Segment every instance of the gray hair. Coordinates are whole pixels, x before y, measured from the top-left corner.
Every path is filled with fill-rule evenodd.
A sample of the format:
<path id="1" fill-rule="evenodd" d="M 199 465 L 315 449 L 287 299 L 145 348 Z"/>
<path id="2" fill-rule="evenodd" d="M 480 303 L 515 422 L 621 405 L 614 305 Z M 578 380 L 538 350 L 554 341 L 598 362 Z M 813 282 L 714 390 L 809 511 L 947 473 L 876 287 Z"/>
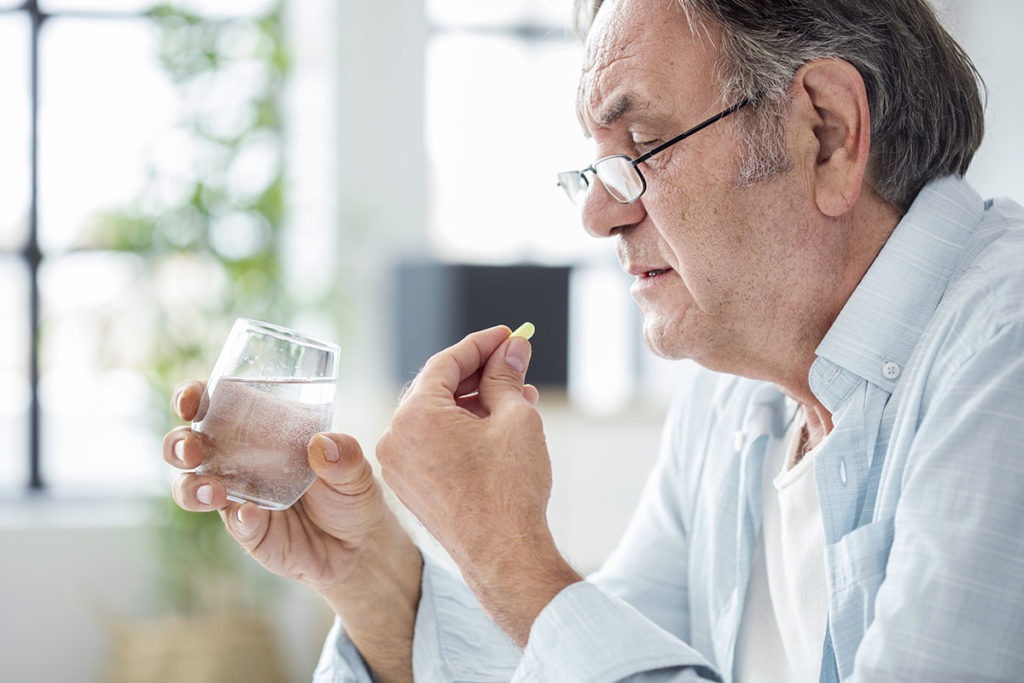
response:
<path id="1" fill-rule="evenodd" d="M 943 27 L 927 0 L 677 0 L 696 34 L 710 23 L 720 30 L 721 42 L 716 76 L 727 102 L 750 98 L 756 106 L 745 108 L 744 158 L 741 165 L 740 183 L 749 184 L 764 180 L 791 167 L 785 152 L 782 119 L 788 100 L 788 88 L 797 70 L 805 63 L 822 58 L 839 58 L 855 66 L 864 81 L 870 110 L 872 143 L 867 180 L 881 197 L 905 212 L 925 183 L 945 175 L 965 173 L 984 135 L 983 81 L 968 56 Z M 576 9 L 581 28 L 589 26 L 602 0 L 577 0 Z"/>

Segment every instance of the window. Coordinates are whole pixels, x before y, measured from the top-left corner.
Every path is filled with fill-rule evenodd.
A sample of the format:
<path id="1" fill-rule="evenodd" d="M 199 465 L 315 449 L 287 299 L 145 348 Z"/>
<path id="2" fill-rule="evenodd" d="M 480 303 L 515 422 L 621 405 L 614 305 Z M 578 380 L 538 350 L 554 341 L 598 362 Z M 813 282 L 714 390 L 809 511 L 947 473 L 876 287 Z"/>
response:
<path id="1" fill-rule="evenodd" d="M 0 327 L 0 415 L 0 491 L 15 488 L 28 477 L 29 460 L 21 455 L 28 453 L 30 389 L 27 330 L 29 326 L 30 273 L 21 250 L 27 239 L 30 204 L 30 129 L 29 66 L 30 21 L 26 15 L 0 12 L 0 64 L 6 65 L 0 72 L 0 91 L 5 105 L 0 108 L 0 187 L 4 188 L 0 201 L 0 320 L 5 321 Z M 5 1 L 0 7 L 12 5 Z"/>
<path id="2" fill-rule="evenodd" d="M 138 203 L 141 196 L 172 204 L 193 186 L 175 182 L 174 172 L 162 174 L 159 186 L 143 193 L 156 165 L 168 170 L 200 163 L 174 126 L 181 113 L 179 94 L 158 62 L 159 37 L 154 23 L 143 15 L 156 4 L 151 0 L 0 0 L 0 168 L 0 320 L 0 444 L 0 494 L 45 488 L 60 491 L 138 492 L 161 482 L 167 474 L 155 454 L 160 446 L 148 410 L 152 391 L 145 377 L 123 360 L 132 355 L 137 340 L 153 333 L 154 298 L 168 293 L 139 284 L 159 282 L 160 273 L 148 273 L 146 262 L 129 248 L 113 248 L 95 241 L 96 216 Z M 204 16 L 228 18 L 262 16 L 273 6 L 270 2 L 196 1 Z M 220 234 L 224 251 L 245 249 L 255 231 L 229 220 Z M 239 185 L 258 183 L 249 172 L 232 179 Z M 252 153 L 246 169 L 260 169 L 259 153 Z"/>
<path id="3" fill-rule="evenodd" d="M 426 93 L 428 153 L 434 178 L 431 235 L 436 251 L 448 257 L 483 262 L 518 260 L 569 262 L 609 252 L 609 246 L 587 237 L 580 227 L 577 213 L 561 194 L 553 179 L 559 169 L 576 167 L 593 154 L 592 144 L 585 140 L 575 114 L 576 83 L 582 59 L 582 46 L 570 29 L 571 2 L 523 0 L 516 2 L 482 2 L 470 0 L 432 0 L 427 7 L 433 30 L 427 51 Z"/>

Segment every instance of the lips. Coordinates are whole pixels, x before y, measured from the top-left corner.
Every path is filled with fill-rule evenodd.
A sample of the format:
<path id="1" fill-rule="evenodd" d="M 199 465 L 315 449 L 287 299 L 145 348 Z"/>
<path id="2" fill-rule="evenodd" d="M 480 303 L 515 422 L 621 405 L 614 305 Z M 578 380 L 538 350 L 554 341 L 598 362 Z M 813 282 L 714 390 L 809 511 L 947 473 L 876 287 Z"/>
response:
<path id="1" fill-rule="evenodd" d="M 623 269 L 630 275 L 640 280 L 652 279 L 660 276 L 672 271 L 672 269 L 668 267 L 638 266 L 630 266 Z"/>
<path id="2" fill-rule="evenodd" d="M 673 269 L 666 267 L 658 267 L 644 266 L 627 269 L 627 272 L 635 278 L 630 290 L 633 297 L 637 299 L 654 296 L 654 292 L 661 289 L 663 283 L 671 283 L 672 279 L 667 276 L 673 273 Z"/>

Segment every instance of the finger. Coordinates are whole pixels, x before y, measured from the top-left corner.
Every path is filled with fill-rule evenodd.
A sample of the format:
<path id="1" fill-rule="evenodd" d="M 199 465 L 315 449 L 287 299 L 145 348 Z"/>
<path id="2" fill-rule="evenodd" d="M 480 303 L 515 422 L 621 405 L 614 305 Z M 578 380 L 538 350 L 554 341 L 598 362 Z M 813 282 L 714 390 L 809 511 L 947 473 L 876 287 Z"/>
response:
<path id="1" fill-rule="evenodd" d="M 460 384 L 456 394 L 458 403 L 465 399 L 473 400 L 477 395 L 477 391 L 479 387 L 481 372 L 477 372 L 469 379 Z M 539 391 L 533 384 L 524 384 L 524 398 L 534 406 L 539 401 Z"/>
<path id="2" fill-rule="evenodd" d="M 506 401 L 522 402 L 525 398 L 524 389 L 524 379 L 532 352 L 532 347 L 527 339 L 517 336 L 511 336 L 488 359 L 483 369 L 478 392 L 481 404 L 489 413 L 493 413 L 501 402 Z"/>
<path id="3" fill-rule="evenodd" d="M 479 393 L 474 393 L 463 395 L 456 398 L 456 405 L 478 417 L 486 417 L 487 413 L 481 404 L 479 398 Z"/>
<path id="4" fill-rule="evenodd" d="M 231 503 L 220 511 L 225 525 L 229 532 L 243 548 L 252 552 L 265 536 L 271 519 L 271 511 L 260 507 L 253 503 L 247 502 L 242 504 Z"/>
<path id="5" fill-rule="evenodd" d="M 192 421 L 198 411 L 201 402 L 201 398 L 205 388 L 205 382 L 194 380 L 180 382 L 172 392 L 171 406 L 181 419 L 188 421 Z"/>
<path id="6" fill-rule="evenodd" d="M 459 396 L 456 400 L 456 405 L 473 414 L 478 417 L 486 417 L 487 412 L 480 401 L 478 393 L 475 392 Z M 523 387 L 523 398 L 532 406 L 536 407 L 539 402 L 540 395 L 538 390 L 533 384 L 525 384 Z"/>
<path id="7" fill-rule="evenodd" d="M 454 395 L 458 397 L 474 394 L 478 390 L 481 376 L 481 372 L 477 371 L 467 378 L 462 381 L 457 388 Z"/>
<path id="8" fill-rule="evenodd" d="M 462 393 L 466 393 L 463 384 L 482 368 L 493 353 L 509 337 L 510 329 L 502 325 L 470 334 L 454 345 L 436 354 L 429 359 L 415 381 L 407 396 L 438 393 L 447 399 L 460 395 L 459 388 L 463 387 Z"/>
<path id="9" fill-rule="evenodd" d="M 308 448 L 309 464 L 320 479 L 336 491 L 346 496 L 358 496 L 366 493 L 374 487 L 376 483 L 372 468 L 364 456 L 361 447 L 356 439 L 346 434 L 319 433 L 311 439 Z"/>
<path id="10" fill-rule="evenodd" d="M 454 393 L 455 397 L 460 397 L 472 394 L 476 391 L 479 385 L 480 372 L 478 371 L 473 373 L 470 377 L 463 379 Z M 420 375 L 417 375 L 417 377 L 410 381 L 401 389 L 398 402 L 399 406 L 403 404 L 407 396 L 412 394 Z"/>
<path id="11" fill-rule="evenodd" d="M 337 538 L 354 542 L 368 534 L 387 512 L 381 487 L 358 442 L 349 435 L 324 433 L 314 436 L 309 445 L 309 463 L 319 478 L 299 502 L 314 524 Z"/>
<path id="12" fill-rule="evenodd" d="M 187 425 L 172 430 L 165 435 L 162 444 L 162 451 L 163 459 L 171 465 L 180 469 L 195 469 L 204 461 L 204 452 L 201 444 Z"/>
<path id="13" fill-rule="evenodd" d="M 185 510 L 194 511 L 208 511 L 221 509 L 228 505 L 227 495 L 223 485 L 214 478 L 190 473 L 179 476 L 172 485 L 172 497 L 177 504 Z"/>

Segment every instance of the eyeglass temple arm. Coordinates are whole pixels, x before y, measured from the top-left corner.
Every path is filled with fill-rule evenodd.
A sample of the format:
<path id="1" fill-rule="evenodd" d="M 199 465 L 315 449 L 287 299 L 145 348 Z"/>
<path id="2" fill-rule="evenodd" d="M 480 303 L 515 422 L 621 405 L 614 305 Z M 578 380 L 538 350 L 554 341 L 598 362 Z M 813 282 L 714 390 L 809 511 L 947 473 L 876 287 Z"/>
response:
<path id="1" fill-rule="evenodd" d="M 632 160 L 632 164 L 636 166 L 663 150 L 700 131 L 718 121 L 736 112 L 736 111 L 750 103 L 750 99 L 744 99 L 706 120 L 696 125 L 690 129 L 665 142 L 651 150 Z"/>

